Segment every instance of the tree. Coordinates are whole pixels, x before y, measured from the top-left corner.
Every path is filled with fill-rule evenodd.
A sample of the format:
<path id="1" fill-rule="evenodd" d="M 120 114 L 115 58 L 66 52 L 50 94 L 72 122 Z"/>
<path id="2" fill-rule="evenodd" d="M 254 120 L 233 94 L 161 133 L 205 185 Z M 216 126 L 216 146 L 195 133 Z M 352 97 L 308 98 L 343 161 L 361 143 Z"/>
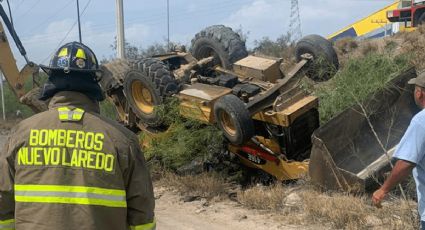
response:
<path id="1" fill-rule="evenodd" d="M 159 55 L 168 53 L 168 46 L 167 42 L 159 43 L 155 43 L 145 48 L 135 46 L 126 41 L 125 42 L 125 48 L 126 58 L 129 59 L 139 59 L 143 57 L 150 57 L 155 55 Z M 180 43 L 170 42 L 170 46 L 173 51 L 176 47 L 181 47 Z M 116 36 L 115 38 L 115 42 L 109 46 L 112 48 L 116 53 L 117 47 Z M 109 61 L 109 60 L 105 58 L 101 60 L 102 65 L 103 64 Z"/>
<path id="2" fill-rule="evenodd" d="M 255 48 L 253 49 L 254 53 L 259 54 L 275 57 L 287 59 L 289 59 L 294 56 L 293 55 L 293 50 L 294 44 L 291 40 L 291 37 L 289 33 L 285 34 L 287 35 L 282 35 L 279 37 L 274 41 L 269 38 L 270 37 L 265 37 L 260 40 L 255 40 L 254 45 L 255 43 Z"/>
<path id="3" fill-rule="evenodd" d="M 128 59 L 139 59 L 141 55 L 140 54 L 140 48 L 137 47 L 131 44 L 127 41 L 126 40 L 124 45 L 126 57 Z M 117 50 L 117 39 L 115 36 L 114 42 L 110 46 L 115 52 L 116 54 Z"/>

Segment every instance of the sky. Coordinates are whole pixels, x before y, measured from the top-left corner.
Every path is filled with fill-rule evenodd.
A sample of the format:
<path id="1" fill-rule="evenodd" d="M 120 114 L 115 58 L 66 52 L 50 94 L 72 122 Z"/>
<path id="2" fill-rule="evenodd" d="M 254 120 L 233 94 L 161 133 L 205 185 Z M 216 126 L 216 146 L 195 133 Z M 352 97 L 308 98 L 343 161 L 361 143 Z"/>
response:
<path id="1" fill-rule="evenodd" d="M 252 47 L 256 40 L 266 37 L 274 39 L 288 31 L 290 18 L 290 0 L 170 0 L 170 40 L 189 46 L 191 38 L 198 32 L 209 25 L 221 24 L 242 30 L 248 34 L 247 46 Z M 38 64 L 48 64 L 51 56 L 61 44 L 78 40 L 76 0 L 9 0 L 16 30 L 26 48 L 29 59 Z M 393 2 L 393 0 L 299 0 L 302 35 L 315 34 L 325 36 L 329 35 Z M 166 0 L 124 0 L 125 33 L 126 41 L 138 47 L 146 47 L 155 43 L 165 42 L 167 35 L 167 19 Z M 93 49 L 99 59 L 114 57 L 115 53 L 111 47 L 116 33 L 115 8 L 116 0 L 79 0 L 81 13 L 83 42 Z M 18 66 L 22 66 L 24 62 L 14 47 L 15 58 L 17 58 Z M 1 3 L 6 8 L 6 0 Z"/>

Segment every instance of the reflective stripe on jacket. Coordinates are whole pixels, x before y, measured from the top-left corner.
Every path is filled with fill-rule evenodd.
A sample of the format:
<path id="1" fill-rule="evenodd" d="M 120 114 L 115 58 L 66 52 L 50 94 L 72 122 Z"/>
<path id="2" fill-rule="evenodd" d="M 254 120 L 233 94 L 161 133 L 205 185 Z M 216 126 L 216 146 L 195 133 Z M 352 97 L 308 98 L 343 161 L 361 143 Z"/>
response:
<path id="1" fill-rule="evenodd" d="M 14 219 L 11 219 L 7 220 L 0 220 L 0 229 L 3 230 L 14 230 L 15 228 L 15 221 Z"/>
<path id="2" fill-rule="evenodd" d="M 130 230 L 155 230 L 156 228 L 156 222 L 154 221 L 151 223 L 135 226 L 130 226 Z"/>
<path id="3" fill-rule="evenodd" d="M 60 92 L 51 99 L 48 111 L 33 116 L 23 121 L 13 129 L 5 149 L 0 155 L 0 230 L 8 229 L 27 230 L 51 230 L 100 229 L 104 230 L 155 229 L 154 212 L 154 200 L 152 184 L 137 138 L 134 134 L 115 122 L 102 117 L 98 114 L 99 106 L 83 94 L 75 92 Z"/>

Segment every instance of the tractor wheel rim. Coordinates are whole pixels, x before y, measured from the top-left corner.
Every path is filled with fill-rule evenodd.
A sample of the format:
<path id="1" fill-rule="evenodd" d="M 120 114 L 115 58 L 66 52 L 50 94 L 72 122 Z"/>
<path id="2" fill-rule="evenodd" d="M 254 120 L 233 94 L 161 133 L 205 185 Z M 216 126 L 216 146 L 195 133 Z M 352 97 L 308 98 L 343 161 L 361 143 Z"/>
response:
<path id="1" fill-rule="evenodd" d="M 220 114 L 220 118 L 222 125 L 223 128 L 225 132 L 232 136 L 236 136 L 237 130 L 236 132 L 236 127 L 231 116 L 231 115 L 224 111 L 221 111 Z"/>
<path id="2" fill-rule="evenodd" d="M 132 96 L 136 104 L 137 108 L 146 114 L 152 114 L 154 110 L 154 104 L 152 94 L 150 90 L 140 81 L 134 81 L 131 86 L 132 92 Z"/>

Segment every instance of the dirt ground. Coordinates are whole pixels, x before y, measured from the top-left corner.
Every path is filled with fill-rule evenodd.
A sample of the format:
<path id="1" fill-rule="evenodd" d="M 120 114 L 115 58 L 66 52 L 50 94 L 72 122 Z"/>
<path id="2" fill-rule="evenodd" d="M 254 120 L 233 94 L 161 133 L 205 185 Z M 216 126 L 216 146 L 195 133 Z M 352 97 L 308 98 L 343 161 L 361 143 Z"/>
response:
<path id="1" fill-rule="evenodd" d="M 217 197 L 210 200 L 202 198 L 181 195 L 182 193 L 174 187 L 160 181 L 154 182 L 155 190 L 156 207 L 155 212 L 157 223 L 157 229 L 164 230 L 219 230 L 226 229 L 260 230 L 264 229 L 271 230 L 284 229 L 288 230 L 339 229 L 329 223 L 329 221 L 309 221 L 304 214 L 302 209 L 279 211 L 267 211 L 247 208 L 250 206 L 243 205 L 234 199 L 229 199 L 229 195 L 233 194 L 233 191 L 228 191 L 224 197 Z M 337 211 L 337 205 L 330 201 L 336 198 L 336 202 L 350 204 L 350 202 L 360 202 L 361 200 L 357 198 L 340 196 L 332 197 L 312 193 L 312 199 L 316 200 L 322 196 L 322 201 L 319 200 L 310 204 L 310 208 L 314 208 L 315 204 L 320 206 L 313 210 L 322 212 L 331 209 L 335 215 L 331 215 L 327 213 L 321 215 L 334 216 L 343 220 L 350 220 L 359 216 L 354 215 L 351 217 L 341 210 L 342 205 Z M 363 219 L 359 217 L 359 220 L 367 222 L 368 229 L 414 229 L 413 225 L 408 223 L 410 219 L 404 216 L 412 213 L 412 210 L 417 209 L 415 204 L 394 211 L 400 216 L 392 215 L 400 220 L 393 223 L 398 224 L 391 227 L 392 221 L 385 224 L 379 218 L 383 216 L 375 213 L 377 216 L 370 216 L 370 218 Z M 301 194 L 297 189 L 285 189 L 287 195 L 285 199 L 285 204 L 289 207 L 302 207 Z M 244 191 L 249 194 L 245 197 L 245 202 L 255 200 L 259 196 L 268 195 L 263 193 L 267 190 L 258 189 Z M 0 146 L 4 146 L 7 141 L 9 127 L 2 127 L 0 122 Z M 362 208 L 369 208 L 361 204 L 358 209 L 368 211 Z M 355 224 L 353 229 L 361 229 Z M 397 204 L 392 204 L 394 209 Z"/>
<path id="2" fill-rule="evenodd" d="M 155 213 L 157 217 L 157 223 L 158 229 L 165 230 L 215 230 L 232 229 L 257 230 L 266 229 L 270 230 L 279 229 L 293 230 L 308 229 L 327 229 L 322 226 L 297 226 L 284 224 L 286 220 L 282 220 L 277 213 L 269 213 L 245 208 L 235 202 L 228 200 L 213 202 L 209 202 L 205 199 L 201 199 L 190 202 L 184 202 L 183 198 L 175 192 L 163 187 L 155 187 L 156 207 Z"/>

